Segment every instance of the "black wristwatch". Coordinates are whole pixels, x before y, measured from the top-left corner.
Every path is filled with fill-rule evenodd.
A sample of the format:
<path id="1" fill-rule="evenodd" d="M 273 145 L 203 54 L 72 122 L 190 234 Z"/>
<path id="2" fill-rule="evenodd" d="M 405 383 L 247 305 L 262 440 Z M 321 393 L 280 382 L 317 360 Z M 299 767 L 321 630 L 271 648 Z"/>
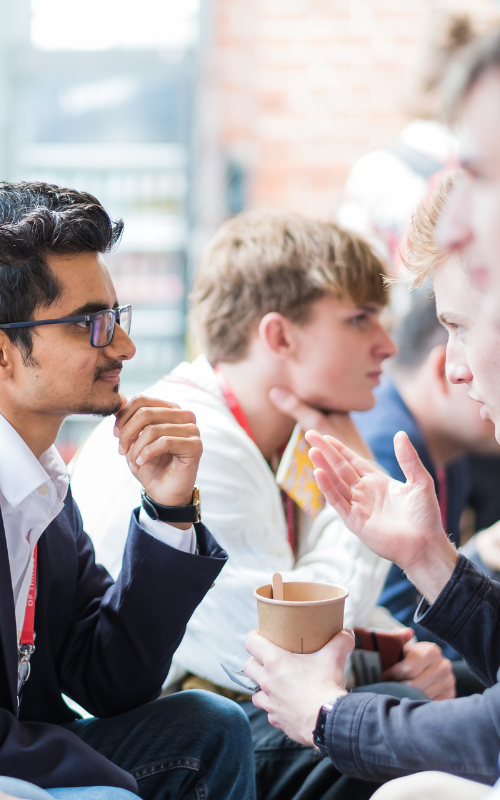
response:
<path id="1" fill-rule="evenodd" d="M 333 711 L 333 704 L 324 704 L 321 708 L 318 716 L 315 729 L 312 731 L 313 735 L 313 744 L 323 755 L 327 755 L 327 750 L 325 737 L 326 731 L 326 724 L 328 716 Z"/>
<path id="2" fill-rule="evenodd" d="M 168 506 L 158 503 L 148 496 L 143 488 L 141 495 L 142 507 L 151 519 L 169 523 L 193 523 L 200 522 L 201 518 L 200 497 L 200 490 L 198 486 L 194 486 L 191 504 L 183 506 Z"/>

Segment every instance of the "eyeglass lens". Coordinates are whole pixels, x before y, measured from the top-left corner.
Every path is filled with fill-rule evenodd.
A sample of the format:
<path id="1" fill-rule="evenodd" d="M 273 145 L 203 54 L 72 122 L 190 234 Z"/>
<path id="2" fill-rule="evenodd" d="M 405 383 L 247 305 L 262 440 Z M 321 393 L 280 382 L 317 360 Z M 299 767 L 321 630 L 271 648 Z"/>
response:
<path id="1" fill-rule="evenodd" d="M 129 335 L 131 327 L 132 310 L 131 306 L 126 306 L 120 312 L 120 326 L 128 336 Z"/>
<path id="2" fill-rule="evenodd" d="M 93 328 L 92 345 L 95 347 L 103 347 L 109 345 L 113 338 L 116 320 L 116 312 L 112 310 L 107 310 L 95 315 L 93 322 Z M 119 311 L 120 325 L 126 334 L 129 335 L 131 324 L 131 307 L 129 306 Z"/>

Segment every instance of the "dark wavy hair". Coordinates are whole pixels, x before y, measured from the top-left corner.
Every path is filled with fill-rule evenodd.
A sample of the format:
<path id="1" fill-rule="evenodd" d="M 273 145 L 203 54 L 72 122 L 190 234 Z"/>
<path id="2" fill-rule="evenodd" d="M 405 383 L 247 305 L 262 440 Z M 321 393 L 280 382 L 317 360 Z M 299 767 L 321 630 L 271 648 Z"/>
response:
<path id="1" fill-rule="evenodd" d="M 69 255 L 87 252 L 103 253 L 111 250 L 119 241 L 123 231 L 123 220 L 113 221 L 95 197 L 87 193 L 39 182 L 8 183 L 0 181 L 0 323 L 28 321 L 33 319 L 36 308 L 48 308 L 62 293 L 62 285 L 50 269 L 46 259 L 48 254 Z M 28 359 L 32 350 L 32 330 L 27 328 L 5 330 L 10 340 L 22 348 L 24 358 Z"/>

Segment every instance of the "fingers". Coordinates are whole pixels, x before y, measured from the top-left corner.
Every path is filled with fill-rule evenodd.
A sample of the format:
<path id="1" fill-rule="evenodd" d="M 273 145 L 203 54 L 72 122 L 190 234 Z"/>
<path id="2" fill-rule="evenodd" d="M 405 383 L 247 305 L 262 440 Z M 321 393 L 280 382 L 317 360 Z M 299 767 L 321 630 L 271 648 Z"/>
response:
<path id="1" fill-rule="evenodd" d="M 394 448 L 397 459 L 404 474 L 408 482 L 413 483 L 420 483 L 429 485 L 432 481 L 431 477 L 423 465 L 406 432 L 400 431 L 394 436 Z"/>
<path id="2" fill-rule="evenodd" d="M 351 504 L 332 482 L 332 481 L 325 471 L 320 469 L 315 469 L 313 473 L 319 488 L 328 502 L 339 514 L 342 520 L 346 522 L 351 510 Z"/>
<path id="3" fill-rule="evenodd" d="M 453 699 L 456 695 L 455 679 L 450 663 L 447 659 L 443 659 L 438 664 L 427 667 L 415 680 L 404 681 L 404 683 L 420 690 L 432 700 Z"/>
<path id="4" fill-rule="evenodd" d="M 350 502 L 352 494 L 352 484 L 347 480 L 343 480 L 340 474 L 336 470 L 332 470 L 322 451 L 312 447 L 309 451 L 309 455 L 315 469 L 315 471 L 320 470 L 327 476 L 330 484 L 335 487 L 342 496 L 349 502 Z"/>
<path id="5" fill-rule="evenodd" d="M 166 405 L 162 401 L 158 401 L 159 405 L 153 405 L 153 401 L 148 398 L 138 398 L 133 402 L 141 401 L 130 416 L 130 408 L 126 407 L 119 415 L 115 428 L 118 433 L 120 441 L 119 451 L 122 455 L 128 453 L 131 446 L 138 438 L 140 434 L 150 426 L 154 427 L 166 425 L 176 426 L 178 436 L 187 437 L 191 436 L 196 419 L 192 412 L 175 407 L 170 404 Z M 184 432 L 180 427 L 184 425 Z"/>
<path id="6" fill-rule="evenodd" d="M 441 648 L 437 644 L 430 642 L 418 642 L 413 644 L 407 644 L 405 647 L 405 655 L 404 659 L 385 671 L 384 676 L 388 676 L 391 680 L 401 681 L 416 680 L 428 667 L 433 667 L 442 662 L 448 662 L 443 656 Z"/>
<path id="7" fill-rule="evenodd" d="M 114 432 L 115 436 L 119 437 L 123 428 L 126 424 L 140 408 L 149 408 L 179 409 L 178 404 L 154 398 L 147 397 L 141 395 L 132 398 L 122 407 L 117 415 Z M 120 391 L 120 396 L 125 397 Z"/>
<path id="8" fill-rule="evenodd" d="M 304 431 L 310 428 L 322 428 L 326 421 L 324 415 L 316 409 L 300 400 L 297 396 L 288 390 L 282 387 L 273 387 L 269 392 L 269 397 L 271 401 L 280 411 L 296 420 L 301 426 Z"/>
<path id="9" fill-rule="evenodd" d="M 272 659 L 277 657 L 287 651 L 285 651 L 262 636 L 258 631 L 254 630 L 249 633 L 246 639 L 245 646 L 247 652 L 263 665 L 268 664 Z M 246 667 L 244 670 L 246 675 Z"/>
<path id="10" fill-rule="evenodd" d="M 202 446 L 199 431 L 196 425 L 192 424 L 179 425 L 171 424 L 157 425 L 147 425 L 139 434 L 128 450 L 128 460 L 130 464 L 144 465 L 153 458 L 166 453 L 186 458 L 201 457 Z"/>
<path id="11" fill-rule="evenodd" d="M 322 436 L 315 430 L 308 430 L 305 434 L 306 439 L 312 447 L 319 449 L 323 454 L 332 468 L 340 469 L 342 465 L 346 465 L 353 471 L 342 475 L 348 481 L 348 475 L 355 474 L 360 478 L 366 475 L 377 471 L 375 467 L 344 444 L 339 439 L 329 435 Z"/>

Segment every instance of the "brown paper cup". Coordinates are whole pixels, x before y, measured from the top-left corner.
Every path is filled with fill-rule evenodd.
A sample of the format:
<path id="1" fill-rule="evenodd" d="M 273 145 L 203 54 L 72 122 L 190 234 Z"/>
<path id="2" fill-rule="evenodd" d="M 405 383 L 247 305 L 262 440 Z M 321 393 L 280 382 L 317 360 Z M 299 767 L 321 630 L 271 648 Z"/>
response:
<path id="1" fill-rule="evenodd" d="M 272 584 L 260 586 L 254 592 L 258 607 L 259 633 L 275 644 L 291 652 L 298 653 L 312 653 L 320 649 L 343 629 L 344 604 L 349 591 L 341 587 L 330 584 L 310 582 L 285 582 L 283 586 L 283 601 L 272 600 Z"/>

